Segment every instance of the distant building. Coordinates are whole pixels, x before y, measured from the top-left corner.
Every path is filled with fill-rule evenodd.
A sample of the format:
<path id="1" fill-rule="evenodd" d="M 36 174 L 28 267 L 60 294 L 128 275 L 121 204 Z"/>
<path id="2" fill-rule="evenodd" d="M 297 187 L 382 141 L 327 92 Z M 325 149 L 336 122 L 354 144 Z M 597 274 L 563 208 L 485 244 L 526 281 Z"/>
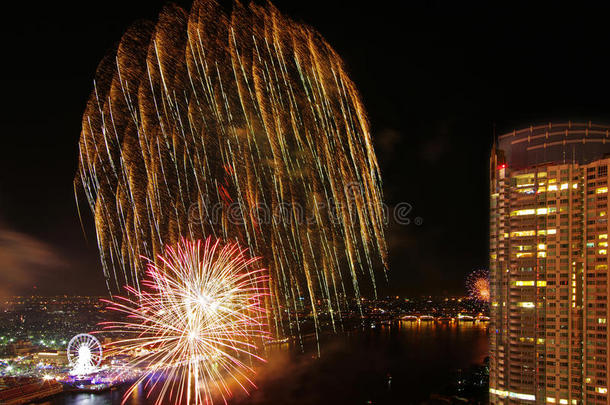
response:
<path id="1" fill-rule="evenodd" d="M 33 356 L 33 360 L 37 362 L 41 362 L 45 364 L 48 364 L 56 366 L 64 366 L 68 364 L 67 354 L 66 350 L 57 350 L 45 349 L 35 353 Z"/>
<path id="2" fill-rule="evenodd" d="M 7 346 L 8 354 L 14 356 L 25 356 L 33 353 L 36 351 L 36 347 L 29 341 L 19 340 L 19 341 L 12 343 Z"/>
<path id="3" fill-rule="evenodd" d="M 608 314 L 608 212 L 608 166 L 610 162 L 610 126 L 567 122 L 531 127 L 500 136 L 492 152 L 490 163 L 490 279 L 491 289 L 490 404 L 609 404 L 608 358 L 609 342 L 607 331 Z"/>
<path id="4" fill-rule="evenodd" d="M 23 377 L 0 377 L 0 404 L 7 405 L 17 405 L 28 404 L 56 394 L 62 392 L 63 388 L 61 384 L 54 380 L 43 381 L 35 378 Z"/>

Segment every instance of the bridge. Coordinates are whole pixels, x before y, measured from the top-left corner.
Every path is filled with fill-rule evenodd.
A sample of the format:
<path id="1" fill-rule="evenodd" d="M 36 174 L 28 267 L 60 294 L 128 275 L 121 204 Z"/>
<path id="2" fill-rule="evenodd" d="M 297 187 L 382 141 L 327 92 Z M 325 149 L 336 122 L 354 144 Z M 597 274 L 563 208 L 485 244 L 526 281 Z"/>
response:
<path id="1" fill-rule="evenodd" d="M 421 322 L 483 322 L 487 322 L 491 319 L 487 316 L 479 314 L 478 315 L 460 314 L 452 317 L 448 316 L 438 316 L 423 314 L 411 314 L 407 315 L 403 315 L 400 319 L 404 321 Z"/>

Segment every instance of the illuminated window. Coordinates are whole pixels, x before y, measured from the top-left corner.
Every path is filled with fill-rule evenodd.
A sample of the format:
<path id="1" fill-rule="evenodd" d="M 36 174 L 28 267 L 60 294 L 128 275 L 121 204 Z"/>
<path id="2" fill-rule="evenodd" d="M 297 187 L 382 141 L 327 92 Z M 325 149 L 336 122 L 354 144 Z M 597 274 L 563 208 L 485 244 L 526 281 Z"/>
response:
<path id="1" fill-rule="evenodd" d="M 598 239 L 606 239 L 606 240 L 608 239 L 608 235 L 606 234 L 599 234 L 598 237 Z"/>
<path id="2" fill-rule="evenodd" d="M 509 393 L 508 392 L 508 391 L 503 390 L 499 390 L 492 388 L 490 388 L 490 393 L 501 397 L 507 397 Z"/>
<path id="3" fill-rule="evenodd" d="M 551 235 L 552 234 L 556 234 L 556 229 L 548 229 L 547 232 L 547 234 Z"/>
<path id="4" fill-rule="evenodd" d="M 530 230 L 532 231 L 517 231 L 511 232 L 510 236 L 513 237 L 517 237 L 534 236 L 536 235 L 536 231 L 534 230 Z"/>
<path id="5" fill-rule="evenodd" d="M 540 258 L 545 258 L 546 256 L 546 252 L 544 251 L 538 251 L 537 253 L 537 257 Z"/>
<path id="6" fill-rule="evenodd" d="M 596 194 L 600 194 L 607 193 L 608 191 L 608 187 L 600 187 L 596 189 Z"/>
<path id="7" fill-rule="evenodd" d="M 518 175 L 514 176 L 516 183 L 517 187 L 524 187 L 533 186 L 535 183 L 534 174 L 525 174 L 523 175 Z"/>
<path id="8" fill-rule="evenodd" d="M 565 190 L 568 189 L 569 185 L 568 183 L 562 183 L 560 188 L 561 190 Z"/>
<path id="9" fill-rule="evenodd" d="M 536 282 L 537 287 L 545 287 L 547 285 L 546 281 L 542 280 L 540 280 Z"/>
<path id="10" fill-rule="evenodd" d="M 607 254 L 607 250 L 605 249 L 599 249 L 598 252 L 598 254 L 602 255 L 606 255 Z"/>
<path id="11" fill-rule="evenodd" d="M 508 395 L 511 398 L 521 399 L 522 400 L 535 401 L 535 395 L 531 394 L 526 394 L 511 392 L 509 392 Z"/>
<path id="12" fill-rule="evenodd" d="M 607 392 L 607 388 L 603 387 L 596 387 L 596 392 L 600 393 L 601 394 L 606 394 Z"/>
<path id="13" fill-rule="evenodd" d="M 522 209 L 524 210 L 520 210 L 512 211 L 510 215 L 511 216 L 517 216 L 532 215 L 536 213 L 536 210 L 534 209 Z"/>
<path id="14" fill-rule="evenodd" d="M 606 318 L 598 318 L 598 324 L 606 324 Z"/>
<path id="15" fill-rule="evenodd" d="M 517 304 L 519 307 L 526 308 L 534 308 L 535 306 L 533 302 L 520 302 Z"/>
<path id="16" fill-rule="evenodd" d="M 599 242 L 598 245 L 600 247 L 608 247 L 608 242 Z"/>
<path id="17" fill-rule="evenodd" d="M 535 282 L 532 280 L 528 280 L 530 281 L 516 281 L 515 284 L 517 286 L 534 286 Z"/>
<path id="18" fill-rule="evenodd" d="M 538 244 L 538 250 L 546 250 L 546 244 Z"/>
<path id="19" fill-rule="evenodd" d="M 549 185 L 547 189 L 549 191 L 557 191 L 558 189 L 557 185 L 553 184 L 551 185 Z"/>

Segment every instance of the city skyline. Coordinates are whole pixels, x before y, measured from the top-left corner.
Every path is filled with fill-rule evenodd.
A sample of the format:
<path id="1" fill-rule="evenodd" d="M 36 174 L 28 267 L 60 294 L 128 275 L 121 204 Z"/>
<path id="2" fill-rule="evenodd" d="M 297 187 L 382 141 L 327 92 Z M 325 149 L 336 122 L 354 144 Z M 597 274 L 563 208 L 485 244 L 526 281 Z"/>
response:
<path id="1" fill-rule="evenodd" d="M 0 28 L 3 39 L 3 112 L 0 129 L 0 404 L 17 405 L 42 401 L 49 405 L 280 404 L 458 405 L 610 405 L 609 257 L 610 77 L 606 63 L 608 7 L 591 3 L 459 3 L 447 1 L 359 3 L 277 0 L 110 0 L 77 4 L 16 2 Z"/>

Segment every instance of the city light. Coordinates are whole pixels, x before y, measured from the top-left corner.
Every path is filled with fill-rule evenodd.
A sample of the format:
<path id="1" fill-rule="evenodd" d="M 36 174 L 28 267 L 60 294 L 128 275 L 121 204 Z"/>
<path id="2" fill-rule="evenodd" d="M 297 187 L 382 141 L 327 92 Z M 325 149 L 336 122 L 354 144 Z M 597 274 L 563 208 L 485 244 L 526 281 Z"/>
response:
<path id="1" fill-rule="evenodd" d="M 0 121 L 0 358 L 0 404 L 167 405 L 341 405 L 364 404 L 610 405 L 610 220 L 610 77 L 607 66 L 608 12 L 584 3 L 454 2 L 306 2 L 263 0 L 79 2 L 77 6 L 54 2 L 13 2 L 19 9 L 3 18 L 3 117 Z"/>

